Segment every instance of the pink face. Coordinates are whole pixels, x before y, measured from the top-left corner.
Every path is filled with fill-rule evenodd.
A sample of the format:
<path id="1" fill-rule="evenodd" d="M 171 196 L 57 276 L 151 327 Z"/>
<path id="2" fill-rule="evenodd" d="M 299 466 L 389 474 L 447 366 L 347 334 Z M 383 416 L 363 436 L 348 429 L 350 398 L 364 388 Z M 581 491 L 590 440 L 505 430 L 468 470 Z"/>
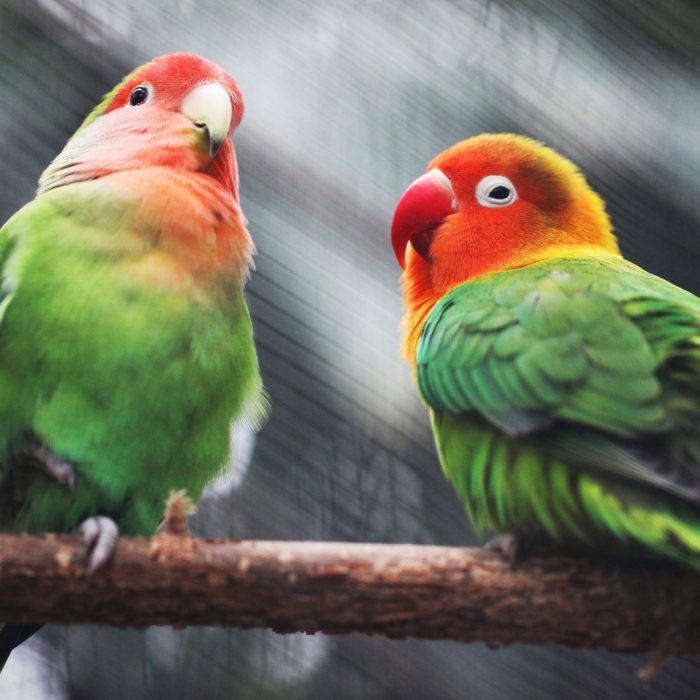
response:
<path id="1" fill-rule="evenodd" d="M 241 122 L 244 109 L 243 97 L 234 79 L 213 62 L 192 54 L 171 54 L 156 60 L 135 75 L 121 88 L 105 111 L 105 115 L 117 109 L 137 106 L 149 112 L 162 111 L 178 112 L 183 100 L 188 93 L 199 84 L 210 82 L 216 82 L 222 85 L 230 95 L 232 106 L 232 116 L 229 133 Z"/>
<path id="2" fill-rule="evenodd" d="M 242 118 L 244 108 L 242 95 L 234 79 L 212 62 L 192 54 L 172 54 L 157 59 L 136 72 L 118 90 L 103 112 L 86 121 L 43 175 L 40 181 L 40 192 L 87 179 L 96 179 L 112 173 L 151 167 L 167 167 L 179 170 L 203 172 L 212 176 L 237 199 L 237 174 L 234 151 L 229 137 Z"/>

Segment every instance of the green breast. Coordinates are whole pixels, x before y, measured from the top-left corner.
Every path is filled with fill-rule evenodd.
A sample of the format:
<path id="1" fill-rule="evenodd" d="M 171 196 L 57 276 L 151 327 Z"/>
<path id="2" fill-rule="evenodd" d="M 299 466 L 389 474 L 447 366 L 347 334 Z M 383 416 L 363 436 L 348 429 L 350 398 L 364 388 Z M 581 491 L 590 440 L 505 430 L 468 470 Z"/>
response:
<path id="1" fill-rule="evenodd" d="M 47 478 L 38 478 L 19 525 L 23 529 L 70 529 L 94 511 L 113 516 L 124 532 L 148 532 L 155 527 L 169 489 L 184 488 L 196 499 L 207 481 L 222 467 L 228 456 L 230 422 L 259 391 L 260 384 L 249 316 L 243 299 L 241 280 L 232 280 L 212 294 L 197 281 L 184 278 L 178 287 L 158 284 L 133 273 L 133 266 L 157 255 L 157 264 L 167 268 L 168 260 L 144 242 L 114 227 L 129 218 L 114 205 L 87 217 L 83 208 L 78 224 L 68 211 L 35 202 L 22 218 L 10 220 L 17 243 L 6 265 L 12 295 L 0 327 L 0 377 L 12 378 L 6 384 L 20 399 L 0 395 L 0 416 L 11 414 L 3 441 L 15 446 L 31 431 L 58 454 L 72 462 L 78 470 L 78 491 L 74 500 Z"/>

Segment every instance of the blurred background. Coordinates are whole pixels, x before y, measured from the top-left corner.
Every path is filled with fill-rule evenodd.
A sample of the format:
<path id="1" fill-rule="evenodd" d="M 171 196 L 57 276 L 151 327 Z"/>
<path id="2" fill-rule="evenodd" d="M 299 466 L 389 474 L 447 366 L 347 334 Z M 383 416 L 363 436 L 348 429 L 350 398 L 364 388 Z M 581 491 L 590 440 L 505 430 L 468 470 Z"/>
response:
<path id="1" fill-rule="evenodd" d="M 389 224 L 397 198 L 434 155 L 456 141 L 483 131 L 518 131 L 541 139 L 576 161 L 608 203 L 626 257 L 696 293 L 700 292 L 700 5 L 692 0 L 433 0 L 429 3 L 404 0 L 162 0 L 158 2 L 89 0 L 0 0 L 0 223 L 32 197 L 38 176 L 101 96 L 136 65 L 169 51 L 196 51 L 218 62 L 236 77 L 246 98 L 246 116 L 235 137 L 242 178 L 242 203 L 259 251 L 248 291 L 264 378 L 273 405 L 271 418 L 257 437 L 238 430 L 236 464 L 207 494 L 192 528 L 199 534 L 220 537 L 468 544 L 475 542 L 460 505 L 440 473 L 425 413 L 399 354 L 401 307 L 397 268 L 389 241 Z M 644 657 L 519 646 L 497 651 L 447 642 L 391 641 L 378 638 L 278 635 L 265 631 L 154 628 L 139 632 L 82 626 L 49 628 L 13 654 L 0 680 L 0 697 L 25 700 L 332 698 L 618 699 L 699 697 L 700 665 L 692 660 L 672 660 L 647 684 L 633 677 Z"/>

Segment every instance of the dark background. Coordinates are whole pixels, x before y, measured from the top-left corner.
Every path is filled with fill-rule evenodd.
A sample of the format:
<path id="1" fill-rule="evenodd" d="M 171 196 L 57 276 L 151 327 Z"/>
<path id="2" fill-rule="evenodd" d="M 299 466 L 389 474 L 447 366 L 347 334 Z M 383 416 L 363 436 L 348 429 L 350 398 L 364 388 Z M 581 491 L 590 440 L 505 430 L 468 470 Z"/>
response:
<path id="1" fill-rule="evenodd" d="M 399 354 L 401 306 L 396 265 L 389 241 L 389 224 L 397 198 L 434 155 L 456 141 L 483 131 L 516 131 L 540 138 L 577 162 L 606 200 L 627 258 L 699 293 L 700 63 L 700 4 L 688 1 L 464 0 L 403 1 L 187 0 L 140 1 L 0 0 L 0 223 L 32 197 L 38 176 L 101 96 L 133 67 L 165 52 L 188 49 L 217 61 L 237 78 L 247 101 L 246 117 L 235 138 L 241 169 L 243 206 L 259 251 L 248 291 L 264 378 L 274 408 L 254 447 L 249 433 L 241 434 L 237 467 L 205 499 L 193 527 L 210 536 L 465 544 L 474 542 L 460 504 L 443 480 L 434 452 L 426 415 Z M 673 660 L 648 684 L 633 677 L 645 658 L 552 648 L 517 647 L 498 651 L 446 642 L 392 641 L 359 637 L 279 636 L 270 632 L 212 629 L 125 631 L 87 627 L 51 628 L 14 654 L 0 680 L 1 698 L 100 700 L 286 698 L 387 699 L 394 698 L 564 699 L 699 698 L 700 668 L 695 661 Z"/>

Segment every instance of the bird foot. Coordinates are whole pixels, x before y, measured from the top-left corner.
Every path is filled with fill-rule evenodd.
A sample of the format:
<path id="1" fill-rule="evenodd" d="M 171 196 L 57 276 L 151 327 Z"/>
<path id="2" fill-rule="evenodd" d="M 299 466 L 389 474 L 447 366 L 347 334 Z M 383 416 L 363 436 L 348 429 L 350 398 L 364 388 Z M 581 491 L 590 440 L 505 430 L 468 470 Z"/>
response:
<path id="1" fill-rule="evenodd" d="M 60 484 L 66 485 L 68 487 L 71 497 L 75 496 L 76 479 L 75 472 L 72 466 L 67 462 L 58 457 L 46 447 L 40 444 L 34 444 L 27 450 L 27 454 L 36 461 L 47 474 L 55 479 Z"/>
<path id="2" fill-rule="evenodd" d="M 669 657 L 683 653 L 689 632 L 686 622 L 695 606 L 697 601 L 697 588 L 693 579 L 689 578 L 686 585 L 681 589 L 680 595 L 676 597 L 674 607 L 673 620 L 665 629 L 662 634 L 649 662 L 643 667 L 637 671 L 637 677 L 643 680 L 650 680 L 662 666 Z"/>
<path id="3" fill-rule="evenodd" d="M 680 652 L 682 648 L 683 635 L 679 627 L 674 625 L 666 629 L 659 642 L 649 662 L 643 667 L 637 670 L 636 674 L 639 679 L 644 680 L 650 680 L 659 670 L 668 658 Z"/>
<path id="4" fill-rule="evenodd" d="M 163 520 L 158 527 L 157 534 L 161 535 L 163 534 L 179 536 L 188 536 L 187 517 L 196 513 L 196 508 L 192 500 L 190 499 L 185 490 L 170 491 L 166 504 L 166 508 Z"/>
<path id="5" fill-rule="evenodd" d="M 516 562 L 519 546 L 519 542 L 517 536 L 512 533 L 504 533 L 495 536 L 482 547 L 486 550 L 500 554 L 512 568 Z"/>
<path id="6" fill-rule="evenodd" d="M 90 575 L 103 568 L 112 558 L 116 550 L 119 536 L 118 526 L 113 520 L 105 516 L 94 516 L 87 519 L 79 526 L 78 530 L 83 536 L 86 549 L 86 556 L 89 560 L 88 571 Z"/>

